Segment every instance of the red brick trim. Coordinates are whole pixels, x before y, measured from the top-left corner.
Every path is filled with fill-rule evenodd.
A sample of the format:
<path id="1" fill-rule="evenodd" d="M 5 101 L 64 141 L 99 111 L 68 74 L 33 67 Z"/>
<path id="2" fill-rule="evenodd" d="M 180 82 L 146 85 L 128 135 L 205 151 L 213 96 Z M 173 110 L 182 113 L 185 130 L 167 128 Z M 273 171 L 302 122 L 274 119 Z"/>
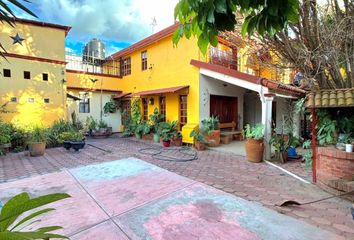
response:
<path id="1" fill-rule="evenodd" d="M 62 25 L 50 23 L 37 21 L 25 19 L 17 18 L 16 17 L 15 22 L 16 22 L 28 25 L 43 27 L 52 28 L 61 30 L 65 31 L 65 32 L 66 37 L 68 33 L 71 29 L 71 27 L 69 26 Z"/>
<path id="2" fill-rule="evenodd" d="M 101 90 L 101 89 L 93 88 L 78 87 L 74 86 L 67 86 L 68 91 L 69 89 L 78 90 L 82 90 L 90 92 L 100 92 Z M 104 92 L 112 92 L 118 94 L 122 93 L 123 92 L 119 90 L 107 89 L 102 89 L 103 93 Z"/>
<path id="3" fill-rule="evenodd" d="M 176 23 L 150 36 L 126 48 L 114 54 L 107 58 L 108 59 L 112 58 L 116 59 L 117 58 L 126 56 L 137 50 L 142 48 L 166 37 L 172 35 L 175 30 L 180 26 L 179 22 Z"/>
<path id="4" fill-rule="evenodd" d="M 218 65 L 200 61 L 192 59 L 190 63 L 190 64 L 199 68 L 203 68 L 233 77 L 241 79 L 249 82 L 267 87 L 267 88 L 286 93 L 289 93 L 298 96 L 305 96 L 306 92 L 307 91 L 290 86 L 271 80 L 244 73 Z"/>
<path id="5" fill-rule="evenodd" d="M 116 78 L 121 78 L 119 79 L 123 78 L 120 76 L 109 74 L 93 73 L 82 71 L 67 69 L 66 72 L 80 74 L 91 75 L 98 76 L 109 77 Z"/>
<path id="6" fill-rule="evenodd" d="M 56 64 L 65 65 L 68 63 L 64 61 L 50 59 L 46 58 L 37 57 L 33 56 L 23 55 L 11 53 L 2 53 L 7 57 L 9 57 L 22 59 L 34 61 L 44 62 Z"/>
<path id="7" fill-rule="evenodd" d="M 267 93 L 263 95 L 266 97 L 275 97 L 276 95 L 272 93 Z"/>

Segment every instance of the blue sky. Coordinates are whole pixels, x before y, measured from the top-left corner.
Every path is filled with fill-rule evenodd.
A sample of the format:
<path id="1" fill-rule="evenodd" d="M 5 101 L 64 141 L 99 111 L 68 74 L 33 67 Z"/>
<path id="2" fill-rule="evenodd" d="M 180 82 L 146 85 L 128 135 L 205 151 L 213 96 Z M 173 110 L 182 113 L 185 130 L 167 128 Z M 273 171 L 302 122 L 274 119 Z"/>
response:
<path id="1" fill-rule="evenodd" d="M 150 35 L 153 32 L 151 24 L 154 17 L 156 20 L 157 24 L 154 28 L 154 32 L 158 31 L 174 23 L 173 10 L 178 0 L 81 0 L 31 0 L 32 4 L 26 4 L 39 18 L 34 20 L 61 24 L 73 27 L 66 40 L 66 46 L 68 50 L 80 53 L 82 48 L 86 42 L 93 38 L 100 38 L 106 45 L 106 51 L 108 55 L 120 50 Z M 16 11 L 18 17 L 25 18 L 31 18 L 30 16 L 21 12 Z"/>

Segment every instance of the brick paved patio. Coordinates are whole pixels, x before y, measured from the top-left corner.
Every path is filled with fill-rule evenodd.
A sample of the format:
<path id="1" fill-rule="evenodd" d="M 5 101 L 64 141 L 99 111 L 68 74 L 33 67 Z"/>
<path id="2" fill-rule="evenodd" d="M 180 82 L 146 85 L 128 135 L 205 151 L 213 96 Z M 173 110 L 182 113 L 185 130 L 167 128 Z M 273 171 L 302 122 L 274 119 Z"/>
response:
<path id="1" fill-rule="evenodd" d="M 354 239 L 354 221 L 350 213 L 351 202 L 336 198 L 313 204 L 290 208 L 279 208 L 274 205 L 290 199 L 300 202 L 306 202 L 329 196 L 326 192 L 311 184 L 304 183 L 265 163 L 253 164 L 246 161 L 243 157 L 228 153 L 224 153 L 210 150 L 198 153 L 198 160 L 187 162 L 173 162 L 157 160 L 148 155 L 142 154 L 137 150 L 148 147 L 157 147 L 153 144 L 132 139 L 123 139 L 115 137 L 107 139 L 87 140 L 91 144 L 107 151 L 103 151 L 91 146 L 87 146 L 84 151 L 78 153 L 68 152 L 62 148 L 48 149 L 44 157 L 32 158 L 28 157 L 25 153 L 11 154 L 5 157 L 0 157 L 0 182 L 10 181 L 35 175 L 58 171 L 62 169 L 99 162 L 110 161 L 130 157 L 137 157 L 173 172 L 204 183 L 246 199 L 259 202 L 265 206 L 276 210 L 280 212 L 328 230 L 350 239 Z"/>

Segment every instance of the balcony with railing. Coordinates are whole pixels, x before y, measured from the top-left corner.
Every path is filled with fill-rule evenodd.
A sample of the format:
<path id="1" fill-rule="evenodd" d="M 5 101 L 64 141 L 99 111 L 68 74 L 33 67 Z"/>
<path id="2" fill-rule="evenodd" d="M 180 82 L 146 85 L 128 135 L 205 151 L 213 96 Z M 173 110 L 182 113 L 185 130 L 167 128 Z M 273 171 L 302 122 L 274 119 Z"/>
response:
<path id="1" fill-rule="evenodd" d="M 210 47 L 209 53 L 209 57 L 208 61 L 209 63 L 218 65 L 235 70 L 238 70 L 238 67 L 237 54 L 235 54 L 231 51 L 223 50 L 213 47 Z"/>
<path id="2" fill-rule="evenodd" d="M 90 56 L 84 56 L 76 55 L 70 52 L 71 53 L 66 53 L 66 63 L 67 61 L 66 69 L 85 73 L 89 73 L 107 75 L 116 76 L 120 76 L 120 65 L 118 61 L 104 59 L 100 59 Z"/>

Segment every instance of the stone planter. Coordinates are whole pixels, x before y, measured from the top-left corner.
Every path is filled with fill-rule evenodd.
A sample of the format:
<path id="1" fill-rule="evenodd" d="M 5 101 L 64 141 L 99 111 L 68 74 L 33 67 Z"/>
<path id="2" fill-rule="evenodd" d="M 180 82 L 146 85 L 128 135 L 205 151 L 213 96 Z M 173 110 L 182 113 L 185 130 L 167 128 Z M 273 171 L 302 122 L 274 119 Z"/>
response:
<path id="1" fill-rule="evenodd" d="M 37 143 L 28 143 L 29 152 L 31 157 L 43 156 L 45 152 L 46 145 L 47 144 L 43 142 L 39 142 Z"/>
<path id="2" fill-rule="evenodd" d="M 71 146 L 75 151 L 79 151 L 79 150 L 84 148 L 85 144 L 85 142 L 83 141 L 81 142 L 71 142 Z"/>
<path id="3" fill-rule="evenodd" d="M 66 150 L 70 150 L 70 149 L 72 146 L 71 142 L 69 141 L 65 141 L 63 142 L 63 146 Z"/>
<path id="4" fill-rule="evenodd" d="M 262 161 L 264 149 L 264 143 L 263 139 L 259 140 L 251 139 L 247 139 L 246 143 L 245 144 L 246 152 L 246 156 L 247 160 L 251 162 L 258 163 Z"/>

